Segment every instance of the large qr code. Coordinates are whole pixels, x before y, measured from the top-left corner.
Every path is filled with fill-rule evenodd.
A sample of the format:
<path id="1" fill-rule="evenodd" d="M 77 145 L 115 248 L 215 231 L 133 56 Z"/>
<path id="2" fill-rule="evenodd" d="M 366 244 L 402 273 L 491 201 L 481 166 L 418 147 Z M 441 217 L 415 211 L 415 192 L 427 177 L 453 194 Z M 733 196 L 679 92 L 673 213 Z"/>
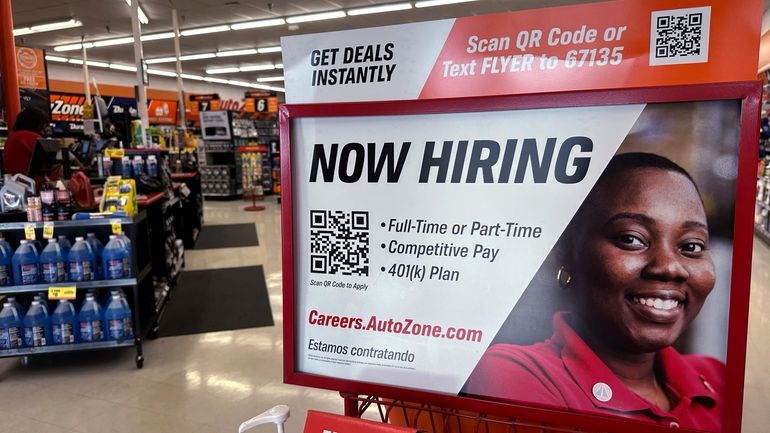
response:
<path id="1" fill-rule="evenodd" d="M 310 256 L 311 272 L 314 273 L 367 276 L 369 271 L 369 213 L 364 211 L 350 211 L 310 210 L 311 231 L 310 236 Z"/>
<path id="2" fill-rule="evenodd" d="M 711 7 L 698 7 L 683 9 L 659 11 L 652 12 L 651 23 L 650 50 L 649 66 L 696 63 L 703 63 L 708 61 L 709 36 Z"/>

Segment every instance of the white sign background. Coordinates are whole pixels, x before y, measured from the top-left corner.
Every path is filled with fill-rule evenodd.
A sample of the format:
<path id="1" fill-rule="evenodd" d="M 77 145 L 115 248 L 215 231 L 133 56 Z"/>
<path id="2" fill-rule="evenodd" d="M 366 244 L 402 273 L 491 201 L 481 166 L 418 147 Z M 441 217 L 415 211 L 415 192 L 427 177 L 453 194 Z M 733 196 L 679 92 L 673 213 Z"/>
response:
<path id="1" fill-rule="evenodd" d="M 297 371 L 330 377 L 456 394 L 591 188 L 636 121 L 645 105 L 636 105 L 418 115 L 299 118 L 292 125 L 296 342 Z M 435 183 L 436 169 L 432 169 L 429 183 L 418 183 L 426 141 L 435 141 L 434 157 L 445 140 L 469 140 L 468 157 L 474 140 L 495 140 L 503 146 L 508 139 L 536 138 L 540 150 L 550 136 L 558 139 L 547 183 L 534 183 L 529 169 L 524 183 L 484 184 L 480 175 L 475 183 L 448 183 L 455 160 L 452 156 L 447 183 Z M 370 249 L 368 277 L 331 275 L 310 272 L 310 210 L 369 211 Z M 332 144 L 377 142 L 378 156 L 384 142 L 395 142 L 397 157 L 404 141 L 412 144 L 398 183 L 367 183 L 365 162 L 363 179 L 357 183 L 324 182 L 319 170 L 317 182 L 309 182 L 314 144 L 323 143 L 327 156 Z M 412 319 L 416 323 L 482 330 L 482 342 L 474 342 L 314 325 L 307 320 L 312 309 L 321 314 L 361 318 L 365 327 L 373 314 L 383 321 Z M 387 225 L 391 218 L 399 221 L 423 219 L 436 223 L 471 225 L 474 220 L 489 225 L 509 222 L 542 227 L 541 238 L 516 238 L 470 235 L 437 235 L 389 232 Z M 587 176 L 577 184 L 560 184 L 552 174 L 560 144 L 571 136 L 587 136 L 594 142 Z M 475 243 L 500 250 L 494 262 L 482 258 L 425 256 L 418 258 L 389 253 L 379 245 L 393 241 L 422 244 L 448 243 L 473 249 Z M 410 281 L 379 270 L 400 263 L 443 267 L 460 272 L 459 281 Z M 310 341 L 353 347 L 384 349 L 415 354 L 413 363 L 330 353 L 308 348 Z M 367 290 L 311 285 L 311 280 L 367 285 Z M 492 170 L 497 179 L 499 163 Z M 515 170 L 521 145 L 513 164 Z"/>

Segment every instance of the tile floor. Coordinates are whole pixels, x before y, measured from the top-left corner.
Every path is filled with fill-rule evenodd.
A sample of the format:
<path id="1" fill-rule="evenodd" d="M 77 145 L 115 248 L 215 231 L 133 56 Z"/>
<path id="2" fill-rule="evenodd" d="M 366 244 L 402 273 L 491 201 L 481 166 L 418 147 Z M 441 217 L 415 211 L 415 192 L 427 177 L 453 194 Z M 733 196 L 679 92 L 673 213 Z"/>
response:
<path id="1" fill-rule="evenodd" d="M 276 404 L 287 403 L 294 414 L 287 424 L 287 433 L 302 432 L 305 411 L 310 408 L 341 413 L 342 402 L 337 393 L 282 384 L 282 323 L 280 219 L 279 206 L 268 200 L 266 212 L 242 212 L 243 202 L 208 202 L 205 210 L 206 224 L 255 222 L 261 246 L 253 247 L 187 252 L 187 269 L 200 269 L 258 265 L 264 266 L 276 326 L 160 339 L 146 342 L 144 348 L 146 360 L 144 370 L 135 369 L 132 350 L 94 352 L 87 356 L 55 357 L 34 360 L 24 367 L 17 358 L 0 360 L 0 433 L 105 433 L 227 433 L 236 431 L 239 423 Z M 743 433 L 767 433 L 770 429 L 770 371 L 766 367 L 770 352 L 770 287 L 770 248 L 756 241 L 754 253 Z M 257 431 L 272 432 L 272 427 L 264 426 Z"/>

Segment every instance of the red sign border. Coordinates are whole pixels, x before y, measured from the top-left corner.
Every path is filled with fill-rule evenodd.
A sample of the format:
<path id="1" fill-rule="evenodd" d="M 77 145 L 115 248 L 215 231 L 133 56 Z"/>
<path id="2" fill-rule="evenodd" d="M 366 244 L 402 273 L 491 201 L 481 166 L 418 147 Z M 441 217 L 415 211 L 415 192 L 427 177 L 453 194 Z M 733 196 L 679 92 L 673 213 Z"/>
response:
<path id="1" fill-rule="evenodd" d="M 653 433 L 695 431 L 595 415 L 590 415 L 455 396 L 393 386 L 328 377 L 296 371 L 294 291 L 293 207 L 291 123 L 294 119 L 308 117 L 373 116 L 452 113 L 507 110 L 700 101 L 731 99 L 741 99 L 740 140 L 736 198 L 727 349 L 725 404 L 722 423 L 722 432 L 740 433 L 741 428 L 750 287 L 758 133 L 760 125 L 761 83 L 756 80 L 733 83 L 547 93 L 506 96 L 352 103 L 297 104 L 282 105 L 279 113 L 281 149 L 282 217 L 284 383 L 292 384 L 425 403 L 555 425 L 574 426 L 585 429 L 631 433 Z"/>

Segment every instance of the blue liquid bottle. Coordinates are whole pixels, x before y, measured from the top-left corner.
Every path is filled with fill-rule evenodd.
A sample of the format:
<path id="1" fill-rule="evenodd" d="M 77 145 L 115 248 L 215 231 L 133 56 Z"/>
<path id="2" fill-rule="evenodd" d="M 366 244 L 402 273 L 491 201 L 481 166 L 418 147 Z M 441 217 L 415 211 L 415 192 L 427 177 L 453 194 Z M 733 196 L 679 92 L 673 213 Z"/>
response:
<path id="1" fill-rule="evenodd" d="M 46 310 L 39 301 L 33 300 L 29 309 L 23 321 L 24 335 L 24 342 L 27 347 L 40 347 L 52 344 L 50 325 L 50 320 Z"/>
<path id="2" fill-rule="evenodd" d="M 87 233 L 86 241 L 91 247 L 91 249 L 95 257 L 95 262 L 96 268 L 94 278 L 96 280 L 105 278 L 102 267 L 102 254 L 104 247 L 100 240 L 96 237 L 95 233 Z"/>
<path id="3" fill-rule="evenodd" d="M 121 341 L 133 337 L 132 327 L 131 312 L 126 302 L 121 296 L 119 292 L 112 292 L 110 300 L 105 311 L 105 321 L 108 326 L 109 332 L 108 336 L 109 340 Z"/>
<path id="4" fill-rule="evenodd" d="M 75 282 L 90 281 L 94 280 L 95 262 L 95 258 L 90 246 L 82 237 L 76 237 L 76 241 L 68 255 L 68 264 L 70 279 Z"/>
<path id="5" fill-rule="evenodd" d="M 9 266 L 7 270 L 8 274 L 7 278 L 9 281 L 8 285 L 12 285 L 16 283 L 13 278 L 12 269 L 12 264 L 11 260 L 14 252 L 11 246 L 5 238 L 0 235 L 0 249 L 5 253 L 4 255 L 8 257 L 9 261 Z"/>
<path id="6" fill-rule="evenodd" d="M 51 323 L 53 344 L 72 344 L 78 342 L 79 320 L 74 306 L 69 300 L 61 300 L 58 305 L 51 318 Z"/>
<path id="7" fill-rule="evenodd" d="M 37 251 L 33 245 L 26 240 L 21 240 L 20 244 L 12 258 L 14 280 L 16 285 L 28 285 L 37 283 L 39 276 L 39 257 Z"/>
<path id="8" fill-rule="evenodd" d="M 10 296 L 6 298 L 6 302 L 8 302 L 12 304 L 15 308 L 18 313 L 20 318 L 22 319 L 25 317 L 26 313 L 26 308 L 19 302 L 15 296 Z"/>
<path id="9" fill-rule="evenodd" d="M 129 237 L 124 233 L 120 233 L 122 234 L 117 235 L 119 240 L 123 242 L 125 248 L 128 254 L 125 262 L 124 263 L 124 271 L 127 279 L 132 276 L 132 265 L 133 261 L 132 248 L 132 243 Z"/>
<path id="10" fill-rule="evenodd" d="M 0 350 L 6 350 L 19 348 L 23 346 L 23 336 L 22 320 L 20 315 L 12 303 L 6 301 L 0 311 Z"/>
<path id="11" fill-rule="evenodd" d="M 0 247 L 0 286 L 9 286 L 14 284 L 12 273 L 12 260 L 13 252 L 9 253 L 10 249 L 10 245 L 8 248 Z"/>
<path id="12" fill-rule="evenodd" d="M 127 267 L 130 271 L 130 264 L 129 253 L 124 243 L 115 235 L 110 235 L 110 239 L 103 251 L 102 255 L 104 274 L 105 279 L 110 280 L 117 279 L 128 278 Z"/>
<path id="13" fill-rule="evenodd" d="M 58 238 L 58 243 L 61 249 L 65 259 L 66 260 L 68 254 L 72 246 L 72 245 L 68 238 L 64 235 L 59 235 Z"/>
<path id="14" fill-rule="evenodd" d="M 67 269 L 65 257 L 56 239 L 49 239 L 48 244 L 45 248 L 40 256 L 41 271 L 42 277 L 42 281 L 46 283 L 54 283 L 67 281 Z"/>
<path id="15" fill-rule="evenodd" d="M 101 308 L 96 300 L 94 295 L 89 293 L 82 305 L 79 315 L 79 326 L 80 338 L 82 342 L 97 342 L 104 340 L 104 325 Z"/>

